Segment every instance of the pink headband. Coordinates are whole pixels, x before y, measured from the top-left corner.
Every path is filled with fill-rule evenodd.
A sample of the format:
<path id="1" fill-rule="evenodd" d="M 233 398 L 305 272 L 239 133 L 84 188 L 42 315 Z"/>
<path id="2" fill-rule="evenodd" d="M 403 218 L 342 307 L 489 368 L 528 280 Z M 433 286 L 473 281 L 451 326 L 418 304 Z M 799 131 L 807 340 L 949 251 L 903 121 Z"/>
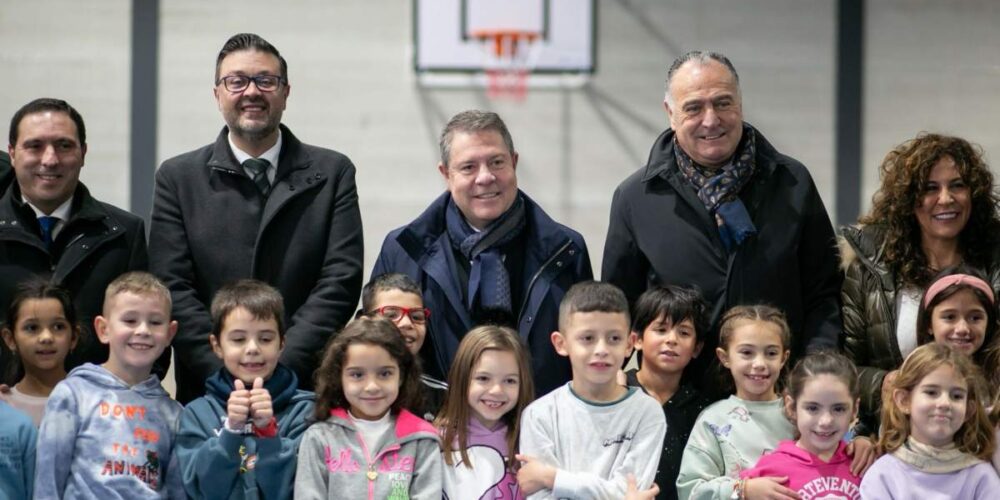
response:
<path id="1" fill-rule="evenodd" d="M 994 292 L 990 286 L 983 280 L 977 277 L 965 274 L 956 274 L 943 277 L 934 282 L 925 292 L 923 304 L 925 309 L 937 294 L 949 286 L 962 284 L 972 287 L 981 291 L 987 296 L 991 304 L 995 304 Z"/>

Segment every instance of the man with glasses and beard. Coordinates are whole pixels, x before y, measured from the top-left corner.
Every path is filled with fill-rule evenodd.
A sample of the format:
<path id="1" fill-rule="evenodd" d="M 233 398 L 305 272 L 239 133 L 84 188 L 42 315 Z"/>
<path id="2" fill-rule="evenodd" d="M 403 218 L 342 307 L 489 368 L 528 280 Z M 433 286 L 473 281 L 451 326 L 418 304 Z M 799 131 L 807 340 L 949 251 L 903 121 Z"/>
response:
<path id="1" fill-rule="evenodd" d="M 347 157 L 337 152 L 301 143 L 280 120 L 290 92 L 287 63 L 274 46 L 255 34 L 236 34 L 227 41 L 217 56 L 214 95 L 226 123 L 214 143 L 165 161 L 157 172 L 150 235 L 150 268 L 170 287 L 174 303 L 173 314 L 181 326 L 175 339 L 177 398 L 183 404 L 203 394 L 205 379 L 222 365 L 207 341 L 212 328 L 209 305 L 214 293 L 225 284 L 245 277 L 264 281 L 278 289 L 284 297 L 287 329 L 281 362 L 296 372 L 300 388 L 312 389 L 312 375 L 324 345 L 351 317 L 360 293 L 363 252 L 362 230 L 355 180 L 355 168 Z"/>

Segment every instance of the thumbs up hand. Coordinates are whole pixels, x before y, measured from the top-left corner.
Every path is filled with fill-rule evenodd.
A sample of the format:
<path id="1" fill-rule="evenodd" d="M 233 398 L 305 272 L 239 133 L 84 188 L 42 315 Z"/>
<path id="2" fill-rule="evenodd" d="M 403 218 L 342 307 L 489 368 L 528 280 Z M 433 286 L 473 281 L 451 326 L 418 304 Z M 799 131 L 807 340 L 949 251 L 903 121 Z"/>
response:
<path id="1" fill-rule="evenodd" d="M 242 431 L 251 412 L 251 393 L 245 387 L 242 381 L 237 379 L 234 384 L 234 389 L 231 393 L 227 403 L 227 428 L 233 431 Z"/>
<path id="2" fill-rule="evenodd" d="M 263 387 L 263 379 L 259 377 L 254 380 L 252 389 L 249 392 L 249 409 L 251 417 L 255 426 L 259 428 L 267 427 L 273 417 L 272 400 L 268 390 Z"/>

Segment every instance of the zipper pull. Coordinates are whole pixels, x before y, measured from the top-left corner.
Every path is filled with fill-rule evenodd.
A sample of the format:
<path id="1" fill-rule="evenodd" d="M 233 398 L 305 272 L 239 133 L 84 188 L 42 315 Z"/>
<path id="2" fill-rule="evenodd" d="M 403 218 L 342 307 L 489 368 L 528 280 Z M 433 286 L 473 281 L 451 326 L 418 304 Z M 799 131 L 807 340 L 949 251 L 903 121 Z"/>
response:
<path id="1" fill-rule="evenodd" d="M 376 477 L 377 479 L 378 474 L 375 470 L 375 468 L 374 464 L 371 464 L 367 473 L 366 474 L 367 478 L 371 481 L 375 481 Z"/>

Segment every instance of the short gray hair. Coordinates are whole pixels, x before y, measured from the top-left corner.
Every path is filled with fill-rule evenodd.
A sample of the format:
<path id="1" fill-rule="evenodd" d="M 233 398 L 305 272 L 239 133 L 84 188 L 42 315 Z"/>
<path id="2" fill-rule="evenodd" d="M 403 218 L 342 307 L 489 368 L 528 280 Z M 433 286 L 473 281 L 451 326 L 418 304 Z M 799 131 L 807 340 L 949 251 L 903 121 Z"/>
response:
<path id="1" fill-rule="evenodd" d="M 677 71 L 686 63 L 690 61 L 694 61 L 701 65 L 707 64 L 708 62 L 713 61 L 720 63 L 729 70 L 733 77 L 739 92 L 739 76 L 732 62 L 724 55 L 720 53 L 712 51 L 700 51 L 694 50 L 686 53 L 674 60 L 669 69 L 666 78 L 665 101 L 673 107 L 673 99 L 670 93 L 670 86 L 673 78 Z"/>
<path id="2" fill-rule="evenodd" d="M 448 166 L 450 160 L 451 144 L 455 132 L 463 132 L 468 133 L 492 130 L 499 133 L 512 156 L 515 151 L 512 138 L 503 120 L 494 112 L 475 110 L 468 110 L 459 113 L 452 117 L 446 125 L 440 137 L 439 144 L 442 164 Z"/>

